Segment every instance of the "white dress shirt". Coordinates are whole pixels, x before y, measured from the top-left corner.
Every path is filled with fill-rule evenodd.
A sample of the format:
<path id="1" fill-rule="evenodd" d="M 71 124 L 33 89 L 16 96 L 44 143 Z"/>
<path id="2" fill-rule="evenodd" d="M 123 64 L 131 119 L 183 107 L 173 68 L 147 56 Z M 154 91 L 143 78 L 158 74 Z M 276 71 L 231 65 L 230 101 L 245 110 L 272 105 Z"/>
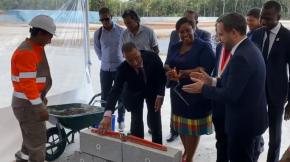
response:
<path id="1" fill-rule="evenodd" d="M 231 52 L 232 57 L 233 56 L 236 50 L 241 43 L 246 39 L 248 38 L 246 36 L 241 40 L 232 48 L 230 54 Z M 216 87 L 217 83 L 217 78 L 212 78 L 212 86 Z"/>

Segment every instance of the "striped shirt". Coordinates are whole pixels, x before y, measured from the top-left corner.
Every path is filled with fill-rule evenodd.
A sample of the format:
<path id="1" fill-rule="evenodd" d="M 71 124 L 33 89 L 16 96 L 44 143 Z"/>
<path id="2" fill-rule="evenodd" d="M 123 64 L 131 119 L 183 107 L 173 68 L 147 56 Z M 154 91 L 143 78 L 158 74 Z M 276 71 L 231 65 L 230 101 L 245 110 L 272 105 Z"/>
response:
<path id="1" fill-rule="evenodd" d="M 127 29 L 123 32 L 121 39 L 121 43 L 120 44 L 121 46 L 126 43 L 128 42 L 132 42 L 136 45 L 139 50 L 144 50 L 154 52 L 153 49 L 153 47 L 159 46 L 158 45 L 157 37 L 153 30 L 145 26 L 141 25 L 140 25 L 137 33 L 134 37 L 134 34 Z"/>

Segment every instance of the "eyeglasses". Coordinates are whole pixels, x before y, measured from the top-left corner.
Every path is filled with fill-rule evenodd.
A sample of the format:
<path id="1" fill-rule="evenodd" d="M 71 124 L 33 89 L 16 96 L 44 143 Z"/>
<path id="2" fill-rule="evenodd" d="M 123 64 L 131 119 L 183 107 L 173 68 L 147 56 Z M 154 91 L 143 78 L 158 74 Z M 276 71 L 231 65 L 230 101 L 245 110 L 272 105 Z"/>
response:
<path id="1" fill-rule="evenodd" d="M 109 18 L 104 18 L 102 19 L 98 19 L 102 22 L 105 21 L 109 21 L 111 19 Z"/>

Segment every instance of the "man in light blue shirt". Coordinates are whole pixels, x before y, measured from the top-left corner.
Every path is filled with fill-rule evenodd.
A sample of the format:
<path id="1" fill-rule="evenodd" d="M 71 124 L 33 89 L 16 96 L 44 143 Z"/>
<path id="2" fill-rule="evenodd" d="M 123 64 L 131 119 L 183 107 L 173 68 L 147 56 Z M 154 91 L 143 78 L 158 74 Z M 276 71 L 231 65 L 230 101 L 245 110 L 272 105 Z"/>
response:
<path id="1" fill-rule="evenodd" d="M 101 85 L 101 99 L 105 101 L 107 100 L 107 96 L 111 89 L 115 78 L 117 68 L 124 60 L 120 47 L 119 42 L 120 44 L 120 37 L 124 29 L 118 25 L 112 22 L 112 16 L 109 9 L 104 7 L 99 10 L 100 20 L 103 26 L 98 29 L 94 34 L 94 48 L 96 53 L 98 57 L 101 62 L 100 79 Z M 125 111 L 124 107 L 120 101 L 118 104 L 118 115 L 119 131 L 123 131 L 124 127 L 124 117 Z M 103 103 L 102 106 L 105 107 L 105 103 Z"/>

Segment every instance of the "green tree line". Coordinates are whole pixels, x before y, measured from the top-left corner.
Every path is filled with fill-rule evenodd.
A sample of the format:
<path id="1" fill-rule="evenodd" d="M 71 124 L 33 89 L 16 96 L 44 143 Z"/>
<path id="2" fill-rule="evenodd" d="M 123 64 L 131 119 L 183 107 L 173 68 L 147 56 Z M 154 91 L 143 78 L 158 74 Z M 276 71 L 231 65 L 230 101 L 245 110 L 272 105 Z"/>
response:
<path id="1" fill-rule="evenodd" d="M 133 9 L 137 11 L 140 16 L 181 16 L 185 10 L 190 9 L 199 12 L 200 15 L 210 17 L 215 16 L 219 16 L 227 12 L 238 12 L 244 14 L 251 8 L 256 7 L 261 7 L 263 3 L 268 0 L 89 0 L 90 11 L 97 11 L 104 6 L 109 7 L 115 16 L 120 16 L 125 9 Z M 64 3 L 69 3 L 73 4 L 81 0 L 0 0 L 0 10 L 21 9 L 60 9 Z M 276 0 L 282 4 L 282 14 L 283 18 L 290 18 L 290 0 Z"/>
<path id="2" fill-rule="evenodd" d="M 242 14 L 246 14 L 249 9 L 255 7 L 262 7 L 263 3 L 268 0 L 126 0 L 128 1 L 120 0 L 90 0 L 90 10 L 97 11 L 101 7 L 105 6 L 110 8 L 115 16 L 120 16 L 125 9 L 133 9 L 137 11 L 140 16 L 181 16 L 185 10 L 190 9 L 199 12 L 200 16 L 213 17 L 219 16 L 224 13 L 231 12 L 238 12 Z M 290 18 L 290 0 L 277 0 L 282 6 L 282 16 L 285 18 Z"/>

